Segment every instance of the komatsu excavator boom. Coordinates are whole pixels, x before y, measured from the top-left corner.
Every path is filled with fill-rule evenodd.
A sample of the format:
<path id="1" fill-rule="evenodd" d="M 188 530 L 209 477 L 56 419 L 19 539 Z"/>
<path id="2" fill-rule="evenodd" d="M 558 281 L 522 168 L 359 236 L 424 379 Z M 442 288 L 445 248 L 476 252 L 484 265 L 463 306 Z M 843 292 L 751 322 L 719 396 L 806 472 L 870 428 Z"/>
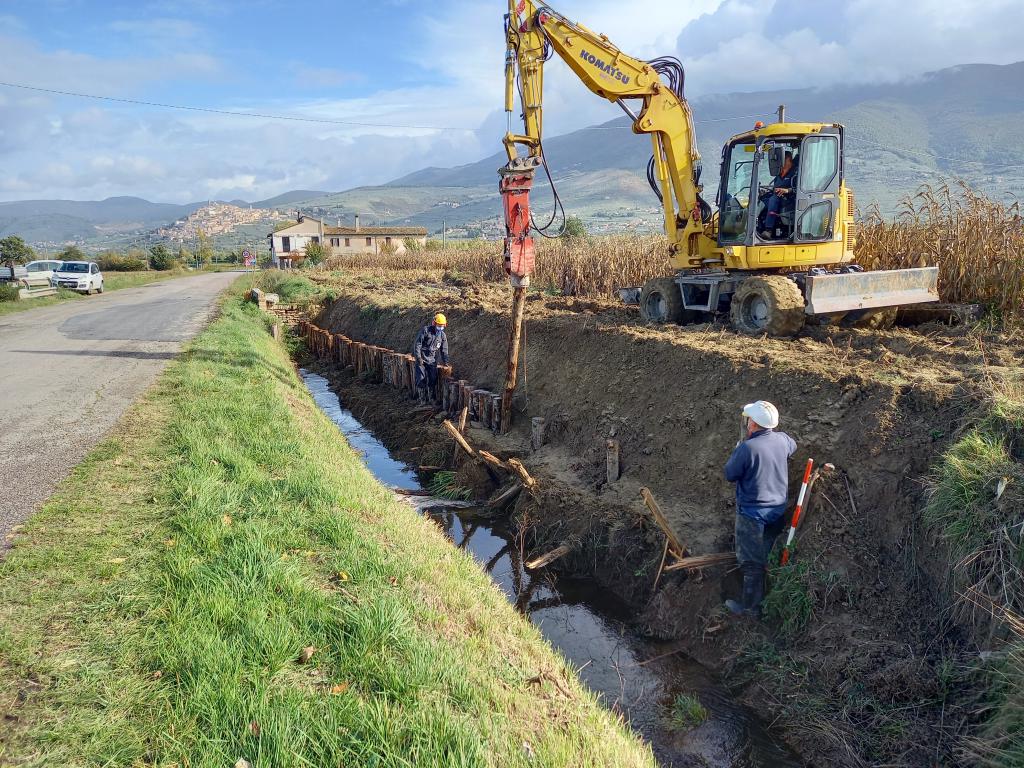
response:
<path id="1" fill-rule="evenodd" d="M 701 159 L 697 150 L 691 110 L 684 96 L 684 67 L 671 56 L 644 62 L 620 51 L 607 37 L 530 0 L 509 0 L 506 18 L 507 43 L 505 108 L 509 116 L 509 131 L 503 139 L 509 161 L 499 172 L 506 226 L 504 263 L 514 287 L 526 287 L 535 262 L 529 194 L 538 168 L 550 175 L 543 149 L 543 82 L 545 65 L 556 53 L 592 93 L 617 104 L 631 119 L 634 133 L 650 135 L 652 150 L 647 176 L 662 204 L 669 259 L 675 276 L 655 279 L 634 290 L 644 318 L 654 322 L 688 322 L 727 312 L 734 327 L 745 333 L 787 335 L 800 331 L 808 315 L 868 317 L 880 309 L 937 299 L 935 268 L 866 273 L 853 263 L 854 199 L 844 180 L 843 153 L 844 127 L 836 123 L 757 123 L 752 130 L 732 137 L 723 149 L 715 212 L 702 196 Z M 517 98 L 521 109 L 522 133 L 511 131 Z"/>

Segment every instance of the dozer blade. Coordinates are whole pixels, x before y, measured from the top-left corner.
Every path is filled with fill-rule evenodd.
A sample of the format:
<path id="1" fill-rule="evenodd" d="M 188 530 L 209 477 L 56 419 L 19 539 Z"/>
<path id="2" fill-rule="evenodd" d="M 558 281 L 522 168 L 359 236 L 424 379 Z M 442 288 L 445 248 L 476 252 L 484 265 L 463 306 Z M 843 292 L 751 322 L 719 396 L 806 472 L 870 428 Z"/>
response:
<path id="1" fill-rule="evenodd" d="M 889 307 L 938 301 L 937 283 L 938 267 L 921 268 L 820 275 L 809 275 L 806 280 L 806 313 L 810 315 L 835 313 L 858 309 Z"/>

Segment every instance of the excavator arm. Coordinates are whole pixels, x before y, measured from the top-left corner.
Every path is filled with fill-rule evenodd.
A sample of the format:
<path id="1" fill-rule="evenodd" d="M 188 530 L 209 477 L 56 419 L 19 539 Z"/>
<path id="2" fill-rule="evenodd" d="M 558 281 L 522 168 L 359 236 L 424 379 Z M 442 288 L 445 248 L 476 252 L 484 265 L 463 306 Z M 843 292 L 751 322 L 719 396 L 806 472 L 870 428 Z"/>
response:
<path id="1" fill-rule="evenodd" d="M 604 35 L 599 35 L 548 8 L 523 0 L 509 0 L 509 12 L 506 18 L 507 41 L 505 110 L 509 115 L 509 131 L 503 139 L 510 162 L 500 170 L 506 222 L 505 267 L 514 280 L 528 278 L 533 266 L 533 243 L 530 231 L 529 193 L 536 169 L 544 165 L 543 144 L 543 87 L 544 63 L 556 53 L 594 94 L 617 104 L 633 119 L 634 133 L 651 135 L 653 156 L 648 175 L 663 204 L 666 231 L 671 251 L 694 255 L 711 209 L 700 199 L 700 157 L 696 146 L 690 109 L 683 95 L 683 71 L 677 60 L 667 58 L 646 62 L 623 53 Z M 523 133 L 512 133 L 511 120 L 517 93 L 522 109 Z"/>

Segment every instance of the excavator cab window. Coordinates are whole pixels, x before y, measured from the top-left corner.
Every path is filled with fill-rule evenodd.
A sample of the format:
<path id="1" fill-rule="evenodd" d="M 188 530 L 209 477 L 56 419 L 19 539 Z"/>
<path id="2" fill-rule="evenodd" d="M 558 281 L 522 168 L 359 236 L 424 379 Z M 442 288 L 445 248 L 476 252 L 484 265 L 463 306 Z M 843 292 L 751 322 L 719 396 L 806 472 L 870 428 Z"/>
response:
<path id="1" fill-rule="evenodd" d="M 719 234 L 721 244 L 743 244 L 746 238 L 751 186 L 754 176 L 756 153 L 756 144 L 753 140 L 734 144 L 726 149 L 723 168 L 723 178 L 720 183 L 719 202 Z"/>

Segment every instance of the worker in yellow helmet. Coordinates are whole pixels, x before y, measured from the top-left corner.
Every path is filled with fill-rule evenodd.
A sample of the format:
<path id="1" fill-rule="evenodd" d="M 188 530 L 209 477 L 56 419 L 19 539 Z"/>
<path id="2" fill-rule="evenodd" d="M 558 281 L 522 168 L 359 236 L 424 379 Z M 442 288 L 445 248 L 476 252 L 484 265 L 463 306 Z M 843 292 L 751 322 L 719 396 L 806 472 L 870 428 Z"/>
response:
<path id="1" fill-rule="evenodd" d="M 432 323 L 423 327 L 418 334 L 414 343 L 412 353 L 416 362 L 416 384 L 420 404 L 432 402 L 436 397 L 436 389 L 438 374 L 438 364 L 447 364 L 449 360 L 449 350 L 446 329 L 447 321 L 444 314 L 439 313 L 434 316 Z"/>

